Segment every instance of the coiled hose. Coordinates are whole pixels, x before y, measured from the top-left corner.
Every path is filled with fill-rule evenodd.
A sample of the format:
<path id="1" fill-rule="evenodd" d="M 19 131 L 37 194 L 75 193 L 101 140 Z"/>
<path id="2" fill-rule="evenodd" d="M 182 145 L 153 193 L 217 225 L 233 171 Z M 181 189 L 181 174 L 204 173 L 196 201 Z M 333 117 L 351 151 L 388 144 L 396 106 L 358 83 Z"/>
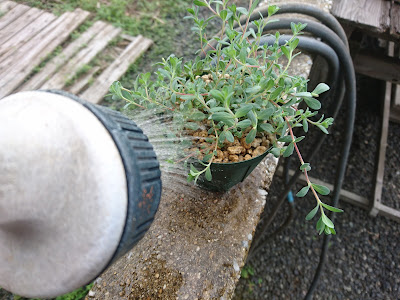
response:
<path id="1" fill-rule="evenodd" d="M 311 33 L 315 36 L 320 38 L 330 46 L 336 53 L 339 59 L 340 65 L 340 71 L 343 75 L 345 86 L 345 97 L 347 106 L 346 115 L 346 120 L 343 146 L 341 150 L 340 160 L 338 165 L 337 170 L 332 199 L 332 205 L 337 206 L 339 199 L 341 187 L 344 179 L 354 126 L 356 99 L 355 74 L 351 57 L 347 47 L 335 32 L 328 28 L 324 25 L 310 20 L 298 19 L 281 19 L 279 22 L 271 23 L 266 26 L 265 30 L 272 30 L 289 29 L 292 22 L 308 23 L 304 31 Z M 318 266 L 311 285 L 305 299 L 311 299 L 326 259 L 328 244 L 332 236 L 328 235 L 324 237 L 320 259 Z M 298 168 L 281 194 L 277 204 L 274 208 L 269 218 L 264 224 L 260 234 L 264 233 L 271 222 L 280 206 L 288 195 L 292 186 L 296 181 L 301 172 Z M 310 161 L 319 148 L 322 143 L 323 139 L 319 139 L 316 146 L 307 157 L 307 161 Z M 341 100 L 340 98 L 333 115 L 336 115 L 341 105 Z M 332 221 L 336 218 L 334 213 L 331 217 Z"/>
<path id="2" fill-rule="evenodd" d="M 304 31 L 312 34 L 326 43 L 333 49 L 339 60 L 339 80 L 338 91 L 335 92 L 335 99 L 337 95 L 338 103 L 331 103 L 334 108 L 329 110 L 335 118 L 342 104 L 342 99 L 345 98 L 347 106 L 344 140 L 341 152 L 335 180 L 332 205 L 337 207 L 339 199 L 341 187 L 344 179 L 351 143 L 354 126 L 356 99 L 355 74 L 351 57 L 349 52 L 347 39 L 343 29 L 335 18 L 329 14 L 315 7 L 302 4 L 285 4 L 280 7 L 279 13 L 296 13 L 308 15 L 317 19 L 322 22 L 320 23 L 307 19 L 281 19 L 277 22 L 268 24 L 264 30 L 290 29 L 290 22 L 308 23 Z M 301 173 L 298 167 L 294 174 L 289 181 L 282 192 L 268 219 L 264 223 L 258 236 L 262 236 L 276 215 L 277 211 L 291 191 L 291 188 L 296 182 Z M 305 299 L 311 299 L 313 293 L 316 287 L 323 267 L 326 259 L 327 250 L 331 235 L 326 235 L 324 238 L 318 266 L 312 282 Z M 310 161 L 319 149 L 324 140 L 325 136 L 321 138 L 317 137 L 317 141 L 312 150 L 305 157 L 306 161 Z M 261 8 L 252 13 L 249 20 L 255 20 L 259 18 L 260 14 L 264 17 L 268 15 L 268 8 Z M 249 257 L 254 256 L 254 253 L 260 250 L 259 239 L 255 238 Z M 329 217 L 334 221 L 335 214 Z M 210 45 L 216 46 L 216 41 Z M 212 49 L 208 46 L 205 50 Z M 298 47 L 301 49 L 300 42 Z M 301 37 L 301 41 L 305 37 Z"/>

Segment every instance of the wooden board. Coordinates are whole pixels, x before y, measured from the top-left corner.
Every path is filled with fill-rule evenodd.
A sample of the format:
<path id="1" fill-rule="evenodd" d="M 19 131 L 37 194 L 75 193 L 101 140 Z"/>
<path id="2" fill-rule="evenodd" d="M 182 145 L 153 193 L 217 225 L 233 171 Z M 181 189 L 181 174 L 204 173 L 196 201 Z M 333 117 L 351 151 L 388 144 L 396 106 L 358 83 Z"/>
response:
<path id="1" fill-rule="evenodd" d="M 334 0 L 332 7 L 331 12 L 344 26 L 357 27 L 373 35 L 383 38 L 395 41 L 400 39 L 400 4 L 398 1 L 378 0 Z"/>
<path id="2" fill-rule="evenodd" d="M 25 27 L 29 25 L 43 13 L 43 11 L 36 8 L 31 8 L 24 14 L 14 22 L 11 23 L 0 31 L 0 40 L 2 44 L 14 36 L 21 30 Z"/>
<path id="3" fill-rule="evenodd" d="M 52 76 L 54 74 L 64 66 L 73 56 L 93 39 L 99 32 L 105 28 L 106 25 L 107 24 L 101 21 L 96 21 L 90 28 L 80 35 L 81 36 L 67 46 L 61 53 L 48 62 L 42 70 L 25 83 L 23 85 L 19 90 L 32 90 L 37 89 L 44 85 Z"/>
<path id="4" fill-rule="evenodd" d="M 389 1 L 381 0 L 335 0 L 332 7 L 331 11 L 334 16 L 339 18 L 348 20 L 359 24 L 376 28 L 383 31 L 390 27 L 390 21 L 389 12 L 391 4 Z"/>
<path id="5" fill-rule="evenodd" d="M 0 4 L 0 15 L 6 13 L 17 5 L 18 4 L 12 1 L 1 1 Z"/>
<path id="6" fill-rule="evenodd" d="M 31 23 L 27 23 L 24 18 L 20 18 L 21 21 L 13 23 L 9 25 L 16 23 L 23 28 L 20 31 L 11 36 L 5 32 L 4 39 L 0 37 L 0 71 L 3 64 L 10 63 L 5 61 L 8 57 L 12 57 L 24 44 L 28 42 L 33 38 L 41 31 L 45 28 L 56 19 L 56 16 L 50 13 L 43 12 L 38 18 Z"/>
<path id="7" fill-rule="evenodd" d="M 0 72 L 5 75 L 0 77 L 0 99 L 12 92 L 39 89 L 64 89 L 75 94 L 81 93 L 93 80 L 94 84 L 82 93 L 91 94 L 90 99 L 95 102 L 99 102 L 107 92 L 110 84 L 121 77 L 132 63 L 146 50 L 150 47 L 152 41 L 141 36 L 136 37 L 121 35 L 124 40 L 129 43 L 125 48 L 118 51 L 119 55 L 111 65 L 95 66 L 80 76 L 82 68 L 89 64 L 98 54 L 102 53 L 110 41 L 120 34 L 120 29 L 101 21 L 97 21 L 76 39 L 72 41 L 56 56 L 48 61 L 37 74 L 31 76 L 32 70 L 40 64 L 56 47 L 61 45 L 76 28 L 88 17 L 89 13 L 78 9 L 73 12 L 67 12 L 58 18 L 52 14 L 37 9 L 19 5 L 13 2 L 0 0 L 0 9 L 9 10 L 1 20 L 4 26 L 0 33 Z M 104 69 L 98 78 L 94 78 L 103 69 Z"/>
<path id="8" fill-rule="evenodd" d="M 81 77 L 71 86 L 66 88 L 68 91 L 69 92 L 73 94 L 77 94 L 81 92 L 89 83 L 93 78 L 94 74 L 98 72 L 100 69 L 101 68 L 97 66 L 92 68 L 85 74 L 85 75 Z"/>
<path id="9" fill-rule="evenodd" d="M 107 25 L 89 44 L 78 53 L 63 67 L 50 79 L 45 83 L 41 87 L 41 89 L 58 89 L 63 88 L 66 84 L 81 68 L 87 64 L 99 53 L 106 47 L 108 43 L 120 33 L 121 29 L 115 28 L 111 25 Z"/>
<path id="10" fill-rule="evenodd" d="M 107 68 L 103 72 L 95 81 L 81 96 L 84 99 L 93 103 L 99 103 L 107 93 L 109 88 L 113 81 L 118 80 L 127 70 L 130 64 L 131 64 L 145 51 L 152 45 L 152 41 L 140 35 L 134 39 L 114 62 Z"/>
<path id="11" fill-rule="evenodd" d="M 362 51 L 356 55 L 353 60 L 354 67 L 356 72 L 367 76 L 379 79 L 385 81 L 389 81 L 395 83 L 400 83 L 400 59 L 392 57 L 381 55 L 374 53 L 369 53 L 365 51 Z"/>
<path id="12" fill-rule="evenodd" d="M 391 13 L 390 11 L 391 17 L 390 35 L 399 35 L 400 33 L 400 2 L 398 3 L 394 3 L 392 6 Z"/>
<path id="13" fill-rule="evenodd" d="M 0 19 L 0 30 L 2 30 L 11 23 L 13 22 L 26 12 L 30 7 L 25 5 L 19 4 L 18 4 L 9 11 L 5 16 Z"/>
<path id="14" fill-rule="evenodd" d="M 86 20 L 90 13 L 77 8 L 74 12 L 67 12 L 58 18 L 33 38 L 17 50 L 14 55 L 5 59 L 0 65 L 0 72 L 8 75 L 0 78 L 0 99 L 9 94 L 22 83 L 26 76 L 49 54 L 59 45 L 66 40 L 70 33 Z"/>

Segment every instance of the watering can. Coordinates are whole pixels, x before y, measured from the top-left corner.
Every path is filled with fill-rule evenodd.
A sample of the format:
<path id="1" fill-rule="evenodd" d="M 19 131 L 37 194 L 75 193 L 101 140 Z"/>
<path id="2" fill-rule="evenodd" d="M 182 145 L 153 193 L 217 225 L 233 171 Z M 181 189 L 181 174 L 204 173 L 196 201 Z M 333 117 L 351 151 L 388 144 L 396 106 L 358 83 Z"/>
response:
<path id="1" fill-rule="evenodd" d="M 0 100 L 0 287 L 20 296 L 35 298 L 51 298 L 74 290 L 91 282 L 117 259 L 132 249 L 150 227 L 159 204 L 161 193 L 161 185 L 159 164 L 152 146 L 139 127 L 134 122 L 117 112 L 87 102 L 61 91 L 31 91 L 14 94 Z"/>

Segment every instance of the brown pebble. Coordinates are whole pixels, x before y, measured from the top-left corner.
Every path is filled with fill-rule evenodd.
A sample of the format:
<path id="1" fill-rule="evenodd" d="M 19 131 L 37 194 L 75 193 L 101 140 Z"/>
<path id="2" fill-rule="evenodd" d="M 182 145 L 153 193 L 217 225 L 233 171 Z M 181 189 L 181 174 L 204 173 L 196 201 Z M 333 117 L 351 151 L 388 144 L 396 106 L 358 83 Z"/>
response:
<path id="1" fill-rule="evenodd" d="M 217 158 L 223 159 L 224 158 L 224 154 L 221 150 L 217 150 Z"/>
<path id="2" fill-rule="evenodd" d="M 214 158 L 213 162 L 216 163 L 221 163 L 222 161 L 222 159 L 218 158 Z"/>
<path id="3" fill-rule="evenodd" d="M 232 155 L 244 153 L 245 152 L 245 148 L 241 146 L 231 146 L 233 147 L 228 147 L 228 149 L 227 149 L 229 153 L 230 154 Z"/>
<path id="4" fill-rule="evenodd" d="M 228 158 L 224 158 L 222 162 L 224 163 L 228 163 L 229 162 L 229 158 L 227 157 Z"/>
<path id="5" fill-rule="evenodd" d="M 238 162 L 239 160 L 239 156 L 237 155 L 230 155 L 229 158 L 230 161 L 233 162 Z"/>
<path id="6" fill-rule="evenodd" d="M 256 148 L 253 152 L 253 157 L 255 157 L 264 153 L 267 149 L 265 146 L 260 146 Z"/>
<path id="7" fill-rule="evenodd" d="M 244 158 L 244 160 L 248 160 L 252 158 L 253 157 L 249 154 L 246 154 Z"/>
<path id="8" fill-rule="evenodd" d="M 250 149 L 251 148 L 251 144 L 247 144 L 245 141 L 246 137 L 242 137 L 240 141 L 241 145 L 246 149 Z"/>
<path id="9" fill-rule="evenodd" d="M 155 275 L 156 278 L 159 278 L 160 275 L 157 273 Z"/>
<path id="10" fill-rule="evenodd" d="M 238 146 L 241 145 L 239 140 L 236 136 L 233 144 L 234 146 Z"/>
<path id="11" fill-rule="evenodd" d="M 258 138 L 255 138 L 251 144 L 252 147 L 255 148 L 256 148 L 261 145 L 262 139 Z"/>
<path id="12" fill-rule="evenodd" d="M 239 160 L 238 161 L 240 162 L 244 160 L 244 158 L 241 154 L 239 157 Z"/>
<path id="13" fill-rule="evenodd" d="M 262 141 L 261 145 L 267 147 L 268 148 L 270 144 L 270 141 L 266 138 L 268 137 L 262 137 Z"/>

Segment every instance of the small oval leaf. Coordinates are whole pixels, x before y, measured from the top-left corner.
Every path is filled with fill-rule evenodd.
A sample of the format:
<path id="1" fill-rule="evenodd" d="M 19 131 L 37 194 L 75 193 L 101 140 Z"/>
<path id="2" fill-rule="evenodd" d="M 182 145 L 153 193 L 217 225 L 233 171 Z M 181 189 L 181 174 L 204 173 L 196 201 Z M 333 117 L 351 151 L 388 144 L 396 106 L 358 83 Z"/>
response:
<path id="1" fill-rule="evenodd" d="M 304 187 L 295 195 L 298 197 L 303 197 L 307 194 L 309 190 L 309 186 L 308 185 Z"/>
<path id="2" fill-rule="evenodd" d="M 245 140 L 246 144 L 251 144 L 255 138 L 256 134 L 256 130 L 254 127 L 247 135 Z"/>
<path id="3" fill-rule="evenodd" d="M 312 219 L 316 214 L 318 210 L 319 206 L 318 204 L 314 209 L 310 211 L 306 217 L 307 222 L 308 221 Z"/>
<path id="4" fill-rule="evenodd" d="M 312 184 L 312 186 L 316 192 L 317 191 L 319 194 L 324 195 L 328 195 L 330 192 L 329 188 L 328 188 L 325 186 L 316 184 Z"/>

